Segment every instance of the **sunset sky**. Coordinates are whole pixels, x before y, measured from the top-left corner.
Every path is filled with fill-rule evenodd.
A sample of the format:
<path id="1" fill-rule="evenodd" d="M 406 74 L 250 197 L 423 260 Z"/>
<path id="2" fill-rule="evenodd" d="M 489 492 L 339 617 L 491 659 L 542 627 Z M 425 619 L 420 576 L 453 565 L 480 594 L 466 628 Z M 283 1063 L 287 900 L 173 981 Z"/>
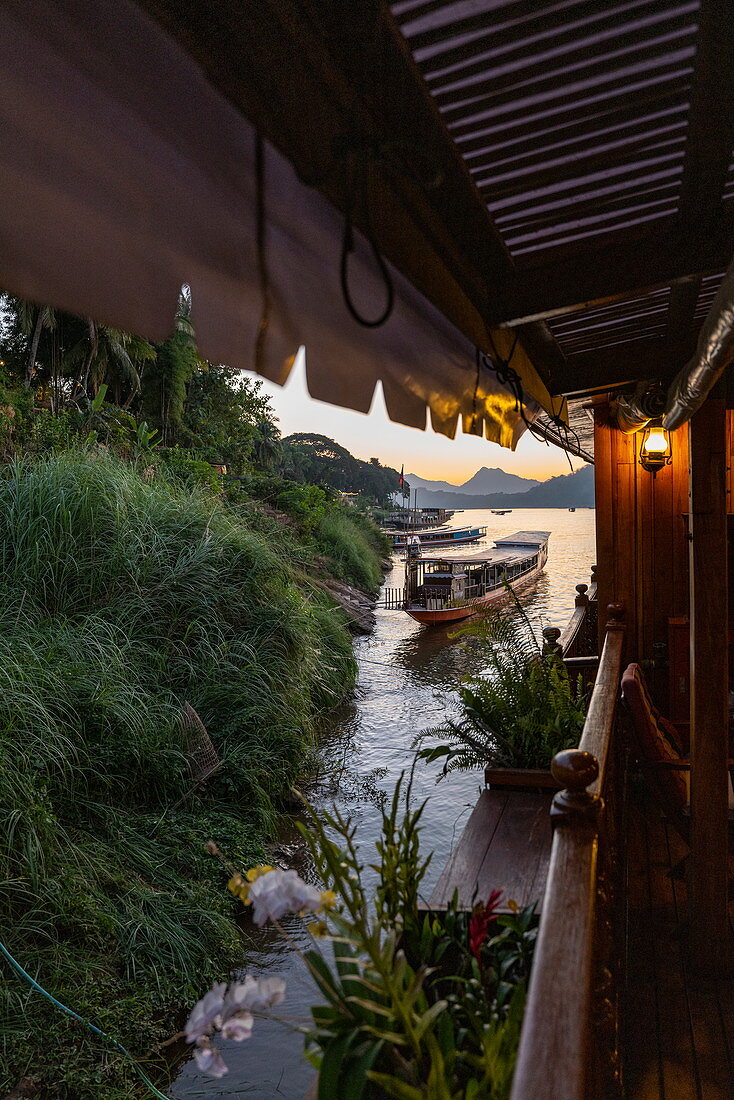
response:
<path id="1" fill-rule="evenodd" d="M 445 480 L 457 484 L 465 482 L 482 466 L 499 467 L 508 472 L 541 480 L 570 472 L 568 457 L 561 449 L 538 442 L 526 432 L 514 453 L 493 443 L 460 434 L 452 441 L 428 428 L 422 431 L 392 423 L 387 417 L 381 393 L 378 389 L 369 416 L 313 400 L 308 394 L 302 357 L 300 355 L 284 388 L 263 380 L 263 389 L 270 396 L 283 436 L 296 432 L 312 432 L 331 437 L 361 459 L 377 457 L 385 464 L 428 479 Z M 574 470 L 584 464 L 570 455 Z"/>

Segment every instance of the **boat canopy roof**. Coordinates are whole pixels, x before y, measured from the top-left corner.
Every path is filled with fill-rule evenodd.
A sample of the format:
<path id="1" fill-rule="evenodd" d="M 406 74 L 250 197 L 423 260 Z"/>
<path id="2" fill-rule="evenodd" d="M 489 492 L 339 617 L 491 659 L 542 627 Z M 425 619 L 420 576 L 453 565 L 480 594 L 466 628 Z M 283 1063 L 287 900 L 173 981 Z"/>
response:
<path id="1" fill-rule="evenodd" d="M 439 555 L 428 557 L 424 555 L 418 560 L 424 564 L 429 564 L 446 562 L 452 566 L 463 565 L 474 567 L 482 564 L 491 565 L 507 565 L 524 560 L 527 555 L 518 554 L 516 548 L 525 547 L 529 550 L 535 550 L 549 539 L 551 532 L 536 531 L 534 532 L 518 532 L 514 535 L 495 540 L 496 549 L 486 550 L 469 555 L 447 559 L 445 556 Z"/>
<path id="2" fill-rule="evenodd" d="M 549 539 L 551 532 L 547 531 L 520 531 L 512 535 L 494 539 L 495 546 L 538 546 L 544 543 Z"/>
<path id="3" fill-rule="evenodd" d="M 527 555 L 522 555 L 508 549 L 509 550 L 486 550 L 470 555 L 448 558 L 439 554 L 429 557 L 424 555 L 417 559 L 416 564 L 427 564 L 440 563 L 452 566 L 462 566 L 475 567 L 485 564 L 489 566 L 496 565 L 506 566 L 515 562 L 519 562 L 526 559 Z"/>

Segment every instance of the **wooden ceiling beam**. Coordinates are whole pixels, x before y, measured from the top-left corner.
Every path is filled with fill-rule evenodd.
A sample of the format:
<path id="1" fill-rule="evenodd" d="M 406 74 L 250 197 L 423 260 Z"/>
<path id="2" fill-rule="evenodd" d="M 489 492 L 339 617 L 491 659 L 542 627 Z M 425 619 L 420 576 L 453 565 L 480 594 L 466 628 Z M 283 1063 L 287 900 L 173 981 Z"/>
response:
<path id="1" fill-rule="evenodd" d="M 579 250 L 559 248 L 543 254 L 542 263 L 522 270 L 512 286 L 498 293 L 489 315 L 490 323 L 514 327 L 539 320 L 546 320 L 632 295 L 641 294 L 676 281 L 698 275 L 723 271 L 729 266 L 734 250 L 734 217 L 731 210 L 719 218 L 709 234 L 683 240 L 679 225 L 666 222 L 666 228 L 626 234 L 624 230 L 600 246 Z"/>
<path id="2" fill-rule="evenodd" d="M 553 392 L 570 397 L 603 387 L 616 388 L 627 383 L 632 384 L 640 380 L 670 380 L 690 356 L 687 347 L 671 345 L 664 337 L 647 337 L 627 341 L 613 346 L 567 355 L 565 365 L 557 370 L 553 377 Z"/>

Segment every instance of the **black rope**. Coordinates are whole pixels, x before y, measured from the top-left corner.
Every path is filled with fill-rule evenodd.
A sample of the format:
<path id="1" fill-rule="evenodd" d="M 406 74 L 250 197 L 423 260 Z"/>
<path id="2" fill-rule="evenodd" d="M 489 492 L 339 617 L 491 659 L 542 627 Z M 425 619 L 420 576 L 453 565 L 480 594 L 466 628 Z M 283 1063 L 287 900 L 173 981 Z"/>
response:
<path id="1" fill-rule="evenodd" d="M 366 328 L 377 328 L 383 325 L 393 312 L 395 297 L 393 280 L 386 261 L 381 253 L 373 231 L 369 207 L 368 190 L 369 160 L 363 151 L 353 151 L 352 156 L 346 156 L 344 164 L 344 228 L 340 261 L 340 282 L 344 301 L 351 316 L 360 325 Z M 355 251 L 353 218 L 355 204 L 359 204 L 363 231 L 385 288 L 386 298 L 384 309 L 376 318 L 368 318 L 360 313 L 353 300 L 349 284 L 349 258 Z"/>
<path id="2" fill-rule="evenodd" d="M 370 168 L 378 163 L 400 179 L 407 175 L 427 190 L 434 190 L 443 181 L 443 171 L 427 159 L 422 167 L 413 165 L 415 158 L 425 157 L 425 149 L 419 144 L 379 141 L 364 137 L 356 130 L 338 135 L 333 142 L 330 161 L 321 173 L 313 176 L 300 175 L 305 185 L 322 190 L 338 169 L 342 172 L 341 190 L 343 195 L 344 227 L 340 260 L 340 281 L 343 297 L 349 313 L 357 323 L 364 327 L 375 328 L 385 323 L 393 312 L 395 296 L 393 279 L 387 262 L 380 251 L 373 228 L 368 195 L 368 173 Z M 355 250 L 354 227 L 355 211 L 359 214 L 365 237 L 385 287 L 386 297 L 385 307 L 379 316 L 372 319 L 364 317 L 354 303 L 349 283 L 349 258 Z M 398 154 L 406 152 L 411 153 L 411 160 Z"/>
<path id="3" fill-rule="evenodd" d="M 506 357 L 500 355 L 495 343 L 491 330 L 487 331 L 494 359 L 481 355 L 477 348 L 477 376 L 474 394 L 474 410 L 476 410 L 477 393 L 479 382 L 479 365 L 481 360 L 487 368 L 493 371 L 500 382 L 508 388 L 515 399 L 515 411 L 519 413 L 526 427 L 534 438 L 549 444 L 547 437 L 540 433 L 540 429 L 529 420 L 525 412 L 525 394 L 520 374 L 510 365 L 518 345 L 519 334 L 516 329 L 509 353 Z M 579 436 L 571 426 L 565 423 L 560 415 L 547 413 L 548 420 L 558 429 L 560 443 L 565 444 L 564 448 L 572 473 L 573 467 L 569 456 L 570 438 L 571 433 L 575 438 L 577 452 L 582 450 Z"/>
<path id="4" fill-rule="evenodd" d="M 519 333 L 515 330 L 509 354 L 505 357 L 501 356 L 496 346 L 491 330 L 488 330 L 488 336 L 492 351 L 493 359 L 483 355 L 483 360 L 486 367 L 494 372 L 500 382 L 508 388 L 515 400 L 515 411 L 519 413 L 527 429 L 531 430 L 531 424 L 525 412 L 525 395 L 520 374 L 510 365 L 518 346 Z"/>

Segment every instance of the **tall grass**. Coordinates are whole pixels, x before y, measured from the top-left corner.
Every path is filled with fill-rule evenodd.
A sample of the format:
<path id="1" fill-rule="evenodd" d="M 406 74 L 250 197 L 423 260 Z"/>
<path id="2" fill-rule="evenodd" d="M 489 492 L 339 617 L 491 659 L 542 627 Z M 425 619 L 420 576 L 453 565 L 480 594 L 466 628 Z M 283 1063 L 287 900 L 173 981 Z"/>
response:
<path id="1" fill-rule="evenodd" d="M 320 550 L 326 554 L 331 562 L 336 575 L 367 592 L 377 592 L 382 580 L 380 560 L 390 557 L 389 544 L 384 534 L 371 522 L 347 506 L 327 511 L 314 531 L 315 540 Z"/>
<path id="2" fill-rule="evenodd" d="M 258 857 L 277 802 L 308 754 L 321 712 L 335 703 L 353 681 L 354 667 L 349 637 L 340 615 L 321 592 L 298 586 L 296 574 L 274 545 L 215 499 L 159 481 L 146 485 L 131 468 L 111 458 L 66 454 L 7 466 L 0 478 L 0 910 L 4 939 L 42 984 L 141 1052 L 149 1047 L 169 1014 L 232 960 L 238 947 L 216 867 L 203 853 L 202 842 L 213 833 L 244 861 Z M 0 1090 L 4 1095 L 31 1066 L 48 1095 L 86 1100 L 135 1096 L 135 1087 L 122 1062 L 5 973 L 0 998 Z M 182 739 L 180 707 L 187 699 L 198 710 L 224 763 L 206 791 L 183 800 L 192 786 Z"/>

